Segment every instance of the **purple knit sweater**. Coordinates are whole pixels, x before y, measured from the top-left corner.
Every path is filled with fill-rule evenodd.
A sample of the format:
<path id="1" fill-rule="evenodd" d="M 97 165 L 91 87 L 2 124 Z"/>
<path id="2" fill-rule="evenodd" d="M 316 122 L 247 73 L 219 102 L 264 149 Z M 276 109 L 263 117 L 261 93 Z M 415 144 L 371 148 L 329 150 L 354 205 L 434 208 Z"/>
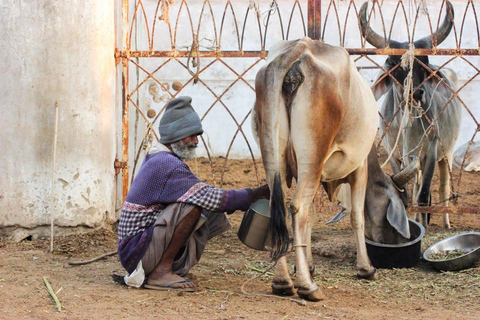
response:
<path id="1" fill-rule="evenodd" d="M 119 243 L 119 255 L 122 265 L 129 273 L 133 272 L 146 251 L 151 240 L 153 231 L 153 224 L 157 216 L 169 203 L 182 202 L 196 205 L 204 209 L 221 214 L 238 210 L 247 210 L 252 202 L 252 189 L 232 190 L 225 190 L 208 185 L 202 182 L 193 174 L 185 163 L 170 152 L 161 151 L 153 154 L 148 154 L 132 184 L 123 207 L 119 223 L 118 235 Z"/>

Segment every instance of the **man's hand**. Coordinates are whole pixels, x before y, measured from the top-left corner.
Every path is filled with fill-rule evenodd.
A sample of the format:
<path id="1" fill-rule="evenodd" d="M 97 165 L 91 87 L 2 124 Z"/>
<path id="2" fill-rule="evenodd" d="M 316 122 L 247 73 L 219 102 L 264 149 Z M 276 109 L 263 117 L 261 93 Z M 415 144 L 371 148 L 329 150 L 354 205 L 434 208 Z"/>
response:
<path id="1" fill-rule="evenodd" d="M 253 201 L 251 202 L 255 202 L 261 199 L 269 199 L 270 197 L 270 190 L 268 184 L 265 184 L 265 185 L 255 188 L 252 189 Z"/>

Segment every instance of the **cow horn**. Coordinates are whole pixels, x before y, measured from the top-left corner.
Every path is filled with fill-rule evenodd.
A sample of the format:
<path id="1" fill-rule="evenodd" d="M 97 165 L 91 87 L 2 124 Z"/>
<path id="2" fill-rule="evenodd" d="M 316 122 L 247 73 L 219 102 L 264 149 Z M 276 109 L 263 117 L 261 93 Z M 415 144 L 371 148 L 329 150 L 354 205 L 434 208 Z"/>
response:
<path id="1" fill-rule="evenodd" d="M 366 13 L 368 5 L 368 1 L 361 6 L 359 13 L 360 22 L 362 35 L 365 39 L 368 42 L 372 45 L 377 48 L 384 48 L 386 47 L 386 43 L 385 38 L 377 34 L 371 27 L 366 18 Z"/>
<path id="2" fill-rule="evenodd" d="M 412 156 L 412 160 L 410 164 L 408 166 L 398 173 L 392 176 L 392 180 L 396 186 L 400 188 L 404 186 L 410 179 L 412 179 L 419 169 L 420 167 L 420 162 L 418 158 L 419 157 Z"/>
<path id="3" fill-rule="evenodd" d="M 437 41 L 437 46 L 443 42 L 447 37 L 451 31 L 453 26 L 454 14 L 454 10 L 452 4 L 448 1 L 446 1 L 446 14 L 441 26 L 440 26 L 439 30 L 432 35 L 419 39 L 414 42 L 415 48 L 426 48 L 428 49 L 433 48 L 433 40 L 436 39 Z"/>
<path id="4" fill-rule="evenodd" d="M 367 9 L 368 5 L 368 1 L 362 5 L 360 9 L 359 14 L 361 30 L 362 35 L 365 39 L 368 42 L 372 45 L 377 48 L 386 48 L 387 44 L 386 38 L 381 36 L 375 32 L 367 21 L 366 14 Z M 388 46 L 392 48 L 401 48 L 401 43 L 390 39 L 388 42 Z"/>

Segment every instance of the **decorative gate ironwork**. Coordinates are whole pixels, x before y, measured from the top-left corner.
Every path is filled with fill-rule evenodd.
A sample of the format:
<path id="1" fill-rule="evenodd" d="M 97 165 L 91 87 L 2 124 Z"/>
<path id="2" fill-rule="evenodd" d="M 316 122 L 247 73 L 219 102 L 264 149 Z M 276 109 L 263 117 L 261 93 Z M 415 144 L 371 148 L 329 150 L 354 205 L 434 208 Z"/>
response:
<path id="1" fill-rule="evenodd" d="M 152 140 L 158 139 L 156 124 L 167 102 L 181 93 L 187 92 L 192 84 L 202 85 L 206 94 L 211 95 L 210 103 L 200 115 L 204 122 L 219 109 L 233 121 L 234 126 L 232 139 L 224 155 L 224 172 L 234 143 L 239 137 L 243 138 L 248 153 L 256 170 L 255 153 L 248 135 L 250 130 L 248 110 L 239 114 L 234 106 L 228 104 L 226 97 L 234 92 L 233 87 L 240 84 L 253 96 L 254 88 L 252 81 L 257 70 L 264 63 L 269 46 L 279 39 L 289 40 L 305 36 L 315 39 L 322 39 L 329 44 L 343 46 L 352 56 L 362 74 L 373 83 L 374 74 L 381 70 L 386 55 L 404 55 L 408 49 L 373 48 L 363 39 L 359 30 L 358 13 L 361 6 L 366 0 L 243 0 L 122 0 L 122 47 L 116 50 L 116 64 L 121 64 L 123 97 L 122 114 L 122 160 L 116 162 L 116 169 L 122 169 L 123 200 L 138 164 Z M 471 130 L 464 133 L 469 150 L 480 128 L 480 124 L 475 116 L 480 110 L 477 99 L 470 97 L 470 93 L 475 93 L 474 82 L 480 73 L 480 35 L 477 12 L 480 7 L 480 0 L 452 1 L 455 12 L 455 20 L 452 32 L 444 43 L 431 49 L 414 49 L 415 55 L 428 55 L 434 57 L 441 68 L 450 67 L 461 73 L 462 82 L 454 93 L 460 101 Z M 435 33 L 445 14 L 445 1 L 412 0 L 408 1 L 370 0 L 369 11 L 370 17 L 375 19 L 377 32 L 386 38 L 412 42 L 414 38 Z M 454 205 L 449 207 L 411 207 L 411 212 L 433 212 L 480 213 L 480 207 Z M 218 91 L 212 84 L 212 78 L 216 81 L 215 72 L 221 76 L 228 70 L 231 83 L 221 85 L 222 90 Z M 461 169 L 452 188 L 454 200 L 461 189 Z M 202 142 L 210 162 L 213 156 L 209 147 L 210 141 L 202 137 Z M 181 81 L 173 81 L 178 72 L 183 77 Z"/>

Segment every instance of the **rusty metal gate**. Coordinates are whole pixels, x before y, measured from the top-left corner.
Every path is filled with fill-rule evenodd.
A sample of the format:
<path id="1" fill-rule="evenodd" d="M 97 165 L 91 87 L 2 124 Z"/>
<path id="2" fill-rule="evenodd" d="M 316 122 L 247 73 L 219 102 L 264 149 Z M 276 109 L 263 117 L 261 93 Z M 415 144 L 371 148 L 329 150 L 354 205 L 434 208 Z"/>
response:
<path id="1" fill-rule="evenodd" d="M 231 95 L 247 100 L 254 96 L 253 78 L 256 72 L 264 63 L 270 46 L 277 40 L 290 40 L 306 36 L 344 47 L 350 53 L 362 75 L 375 87 L 374 77 L 382 68 L 387 55 L 405 55 L 409 49 L 374 48 L 363 39 L 359 30 L 359 9 L 365 0 L 122 0 L 122 34 L 121 47 L 116 50 L 116 60 L 122 71 L 122 145 L 121 158 L 114 163 L 118 174 L 122 172 L 122 192 L 124 200 L 139 163 L 152 142 L 158 140 L 157 128 L 159 119 L 167 102 L 178 95 L 191 94 L 192 85 L 201 85 L 204 93 L 193 96 L 194 101 L 210 94 L 210 99 L 200 114 L 205 127 L 209 118 L 215 118 L 216 122 L 231 121 L 232 139 L 222 152 L 224 172 L 234 145 L 240 141 L 244 144 L 245 156 L 252 158 L 252 166 L 257 170 L 255 155 L 256 144 L 250 137 L 249 110 L 238 111 L 238 103 L 231 104 Z M 480 0 L 452 1 L 455 13 L 453 30 L 445 42 L 430 49 L 414 49 L 414 55 L 430 55 L 441 68 L 449 67 L 460 73 L 461 82 L 453 95 L 459 99 L 463 109 L 463 136 L 468 151 L 475 142 L 480 125 L 477 119 L 480 114 L 479 76 L 480 72 L 480 33 L 477 13 L 480 8 Z M 445 13 L 445 1 L 421 0 L 369 0 L 369 17 L 376 20 L 375 30 L 385 38 L 412 42 L 416 38 L 436 33 Z M 480 186 L 463 190 L 462 182 L 462 169 L 457 174 L 451 175 L 452 201 L 448 208 L 440 206 L 410 208 L 412 212 L 434 212 L 479 213 L 478 204 L 463 205 L 459 197 L 480 192 Z M 210 163 L 215 155 L 211 153 L 210 141 L 202 137 L 202 143 Z M 239 94 L 233 89 L 242 84 L 243 88 Z M 223 173 L 218 183 L 223 184 Z M 466 166 L 464 155 L 461 165 Z M 228 72 L 228 77 L 221 79 Z M 218 92 L 216 86 L 222 87 Z"/>

